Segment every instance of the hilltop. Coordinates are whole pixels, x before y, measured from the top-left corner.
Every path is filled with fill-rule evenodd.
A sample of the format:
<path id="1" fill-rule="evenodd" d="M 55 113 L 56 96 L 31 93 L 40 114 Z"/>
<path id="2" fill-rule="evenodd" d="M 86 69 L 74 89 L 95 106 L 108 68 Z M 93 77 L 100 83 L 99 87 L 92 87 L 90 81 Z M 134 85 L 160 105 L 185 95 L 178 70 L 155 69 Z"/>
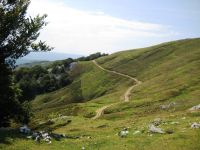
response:
<path id="1" fill-rule="evenodd" d="M 114 149 L 119 150 L 123 149 L 152 150 L 196 150 L 200 148 L 199 139 L 200 141 L 200 129 L 190 129 L 190 124 L 194 122 L 200 122 L 200 115 L 199 111 L 191 113 L 188 109 L 200 103 L 200 38 L 195 39 L 189 39 L 170 42 L 150 47 L 125 51 L 123 51 L 99 58 L 94 61 L 80 61 L 70 70 L 69 74 L 72 79 L 72 83 L 57 90 L 37 96 L 32 102 L 34 116 L 30 125 L 33 129 L 44 130 L 50 129 L 57 133 L 64 133 L 73 136 L 79 136 L 82 138 L 76 139 L 67 139 L 60 141 L 53 141 L 52 145 L 46 145 L 45 143 L 38 145 L 33 141 L 24 139 L 17 134 L 10 137 L 10 133 L 3 132 L 2 134 L 8 137 L 9 142 L 11 138 L 15 140 L 10 145 L 0 144 L 0 148 L 9 149 L 64 149 L 75 150 L 80 149 L 84 146 L 87 149 L 100 149 L 105 150 Z M 173 134 L 152 134 L 148 132 L 148 127 L 151 122 L 158 118 L 163 121 L 159 127 L 166 131 L 173 131 Z M 129 135 L 125 138 L 121 138 L 116 134 L 124 128 L 129 129 Z M 98 110 L 102 110 L 97 117 L 95 117 Z M 48 125 L 49 120 L 54 121 Z M 31 145 L 29 147 L 23 145 Z"/>

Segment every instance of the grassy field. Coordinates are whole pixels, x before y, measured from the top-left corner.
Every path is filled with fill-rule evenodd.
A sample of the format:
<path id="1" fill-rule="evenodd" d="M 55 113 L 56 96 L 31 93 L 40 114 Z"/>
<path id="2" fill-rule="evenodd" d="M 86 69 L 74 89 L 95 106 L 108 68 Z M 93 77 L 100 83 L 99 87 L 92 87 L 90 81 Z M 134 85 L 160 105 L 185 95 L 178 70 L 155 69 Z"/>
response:
<path id="1" fill-rule="evenodd" d="M 131 86 L 132 82 L 125 78 L 114 74 L 108 73 L 100 69 L 91 62 L 80 62 L 74 69 L 71 74 L 74 78 L 74 82 L 70 85 L 64 88 L 54 92 L 38 96 L 33 102 L 34 116 L 30 126 L 39 130 L 51 129 L 56 133 L 63 133 L 73 136 L 80 136 L 80 139 L 63 139 L 60 141 L 53 140 L 51 145 L 44 143 L 38 144 L 20 134 L 15 130 L 0 130 L 0 149 L 11 150 L 52 150 L 59 150 L 63 149 L 70 150 L 81 150 L 83 146 L 87 150 L 108 150 L 112 149 L 119 150 L 200 150 L 200 129 L 191 129 L 190 127 L 192 122 L 200 122 L 200 112 L 192 112 L 188 111 L 189 108 L 200 103 L 200 39 L 191 39 L 166 43 L 159 45 L 146 48 L 119 52 L 105 57 L 100 58 L 96 61 L 105 68 L 133 76 L 142 81 L 142 84 L 132 90 L 130 102 L 126 103 L 123 102 L 123 93 Z M 172 130 L 174 134 L 152 134 L 148 132 L 148 125 L 156 118 L 162 119 L 162 124 L 159 126 L 165 131 Z M 116 102 L 120 102 L 106 110 L 104 115 L 100 119 L 94 120 L 90 119 L 95 115 L 95 111 L 103 106 Z M 116 134 L 126 127 L 129 131 L 127 138 L 121 138 Z M 173 106 L 164 110 L 159 108 L 162 105 L 167 105 L 173 102 Z M 44 123 L 51 119 L 56 120 L 54 124 L 48 125 Z M 58 117 L 61 115 L 66 116 L 64 119 Z M 67 122 L 71 119 L 71 123 Z"/>

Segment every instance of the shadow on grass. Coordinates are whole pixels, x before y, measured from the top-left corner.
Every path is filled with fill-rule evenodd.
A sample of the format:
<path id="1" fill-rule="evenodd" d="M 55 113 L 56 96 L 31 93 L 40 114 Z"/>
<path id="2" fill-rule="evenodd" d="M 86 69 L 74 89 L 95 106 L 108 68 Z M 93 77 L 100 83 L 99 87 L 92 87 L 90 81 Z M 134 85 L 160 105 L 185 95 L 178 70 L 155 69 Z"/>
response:
<path id="1" fill-rule="evenodd" d="M 16 139 L 26 139 L 26 136 L 19 133 L 19 130 L 15 129 L 10 129 L 2 128 L 4 129 L 0 128 L 0 144 L 5 144 L 9 145 L 13 143 L 12 142 Z"/>

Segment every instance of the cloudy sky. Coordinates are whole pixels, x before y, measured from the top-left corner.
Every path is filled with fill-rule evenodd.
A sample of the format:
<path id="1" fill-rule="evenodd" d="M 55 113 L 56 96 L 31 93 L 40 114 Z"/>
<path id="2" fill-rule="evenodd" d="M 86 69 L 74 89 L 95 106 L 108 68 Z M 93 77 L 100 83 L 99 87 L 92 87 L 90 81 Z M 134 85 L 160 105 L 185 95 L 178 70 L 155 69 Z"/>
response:
<path id="1" fill-rule="evenodd" d="M 48 14 L 47 21 L 50 23 L 42 30 L 40 39 L 47 41 L 48 44 L 55 47 L 54 52 L 59 52 L 66 53 L 87 55 L 98 51 L 102 52 L 111 53 L 122 50 L 144 47 L 160 43 L 162 42 L 185 38 L 200 37 L 200 0 L 169 0 L 165 1 L 161 0 L 32 0 L 28 13 L 32 16 L 39 14 Z"/>

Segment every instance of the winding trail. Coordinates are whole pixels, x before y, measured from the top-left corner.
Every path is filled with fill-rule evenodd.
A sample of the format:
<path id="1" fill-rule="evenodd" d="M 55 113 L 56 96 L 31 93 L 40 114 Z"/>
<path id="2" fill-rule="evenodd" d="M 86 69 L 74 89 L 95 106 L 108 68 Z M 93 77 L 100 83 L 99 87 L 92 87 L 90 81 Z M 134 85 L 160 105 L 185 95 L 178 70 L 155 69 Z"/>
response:
<path id="1" fill-rule="evenodd" d="M 101 66 L 94 60 L 93 61 L 93 62 L 96 66 L 105 71 L 111 73 L 119 75 L 132 80 L 134 81 L 132 86 L 128 88 L 124 95 L 124 102 L 129 102 L 130 97 L 131 93 L 131 92 L 134 88 L 142 83 L 142 82 L 135 78 L 125 74 L 119 72 L 106 69 Z M 106 109 L 110 107 L 119 103 L 119 102 L 117 103 L 113 103 L 102 107 L 96 111 L 96 115 L 92 118 L 93 120 L 97 119 L 103 115 L 105 110 Z"/>

